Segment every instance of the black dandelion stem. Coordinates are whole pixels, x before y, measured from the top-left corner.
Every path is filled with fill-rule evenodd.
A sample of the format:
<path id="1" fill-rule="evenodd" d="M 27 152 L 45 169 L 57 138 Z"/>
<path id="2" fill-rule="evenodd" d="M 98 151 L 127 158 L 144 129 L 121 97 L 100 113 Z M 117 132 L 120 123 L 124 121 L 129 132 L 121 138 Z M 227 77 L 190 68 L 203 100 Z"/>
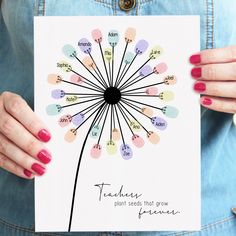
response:
<path id="1" fill-rule="evenodd" d="M 91 129 L 92 129 L 95 120 L 103 106 L 104 106 L 105 102 L 100 106 L 98 111 L 94 118 L 86 135 L 83 143 L 79 158 L 76 171 L 74 184 L 73 191 L 71 207 L 69 223 L 68 230 L 69 233 L 71 230 L 71 226 L 73 218 L 74 203 L 75 199 L 77 184 L 78 178 L 82 157 L 87 140 Z M 92 114 L 94 114 L 93 112 Z"/>

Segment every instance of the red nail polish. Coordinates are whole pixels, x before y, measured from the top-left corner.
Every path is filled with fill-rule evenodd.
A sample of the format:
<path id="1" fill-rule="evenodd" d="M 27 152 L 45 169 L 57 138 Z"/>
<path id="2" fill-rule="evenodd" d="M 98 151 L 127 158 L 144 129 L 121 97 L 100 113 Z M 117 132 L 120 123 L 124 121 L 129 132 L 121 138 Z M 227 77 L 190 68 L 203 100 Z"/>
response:
<path id="1" fill-rule="evenodd" d="M 40 175 L 43 175 L 46 171 L 46 169 L 42 166 L 37 163 L 34 163 L 31 167 L 31 169 L 35 172 Z"/>
<path id="2" fill-rule="evenodd" d="M 44 149 L 40 151 L 37 156 L 38 158 L 42 163 L 47 164 L 51 161 L 52 157 L 51 159 L 51 155 L 46 149 L 45 151 Z"/>
<path id="3" fill-rule="evenodd" d="M 49 132 L 47 130 L 43 129 L 39 131 L 38 134 L 39 139 L 44 142 L 48 142 L 51 138 L 51 136 Z"/>
<path id="4" fill-rule="evenodd" d="M 209 98 L 204 98 L 202 101 L 203 106 L 204 105 L 207 105 L 208 106 L 212 104 L 212 100 Z"/>
<path id="5" fill-rule="evenodd" d="M 25 175 L 26 176 L 30 178 L 32 176 L 32 172 L 26 169 L 23 170 L 25 171 L 23 171 Z"/>
<path id="6" fill-rule="evenodd" d="M 193 68 L 191 71 L 191 73 L 192 77 L 196 78 L 200 78 L 202 75 L 202 68 L 200 67 L 196 68 Z"/>
<path id="7" fill-rule="evenodd" d="M 196 55 L 192 55 L 189 60 L 191 64 L 197 64 L 201 63 L 201 58 L 200 54 L 194 54 Z"/>
<path id="8" fill-rule="evenodd" d="M 194 88 L 195 91 L 200 93 L 205 91 L 206 90 L 206 86 L 205 83 L 199 82 L 200 83 L 195 83 Z"/>

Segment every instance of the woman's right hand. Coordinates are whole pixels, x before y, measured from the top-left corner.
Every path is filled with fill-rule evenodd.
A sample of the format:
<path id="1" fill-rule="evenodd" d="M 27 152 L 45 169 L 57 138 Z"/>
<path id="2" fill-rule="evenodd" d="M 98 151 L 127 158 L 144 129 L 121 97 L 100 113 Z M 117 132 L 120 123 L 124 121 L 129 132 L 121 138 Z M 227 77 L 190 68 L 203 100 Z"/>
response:
<path id="1" fill-rule="evenodd" d="M 36 175 L 43 175 L 46 170 L 45 164 L 49 163 L 51 159 L 51 155 L 49 151 L 45 149 L 43 142 L 48 142 L 51 137 L 44 124 L 38 119 L 36 115 L 23 99 L 19 95 L 8 92 L 3 92 L 0 96 L 0 168 L 2 168 L 21 177 L 28 179 L 32 179 Z"/>

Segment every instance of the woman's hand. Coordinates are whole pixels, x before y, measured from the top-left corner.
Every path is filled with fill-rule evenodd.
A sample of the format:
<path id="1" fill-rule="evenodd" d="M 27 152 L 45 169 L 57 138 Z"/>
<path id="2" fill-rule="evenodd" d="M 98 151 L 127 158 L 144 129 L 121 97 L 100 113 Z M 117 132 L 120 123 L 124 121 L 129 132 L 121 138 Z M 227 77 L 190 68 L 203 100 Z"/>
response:
<path id="1" fill-rule="evenodd" d="M 191 74 L 197 81 L 194 85 L 194 90 L 199 93 L 203 95 L 200 100 L 202 105 L 210 109 L 217 111 L 229 113 L 236 113 L 236 46 L 230 46 L 230 47 L 215 49 L 205 50 L 197 54 L 190 57 L 190 62 L 196 66 L 192 69 Z"/>
<path id="2" fill-rule="evenodd" d="M 48 150 L 45 149 L 42 142 L 48 142 L 51 137 L 50 133 L 46 129 L 44 124 L 39 120 L 35 114 L 23 99 L 17 95 L 9 92 L 5 92 L 0 95 L 0 167 L 21 177 L 29 179 L 33 178 L 36 175 L 42 175 L 46 172 L 45 164 L 49 163 L 51 159 L 51 155 Z"/>

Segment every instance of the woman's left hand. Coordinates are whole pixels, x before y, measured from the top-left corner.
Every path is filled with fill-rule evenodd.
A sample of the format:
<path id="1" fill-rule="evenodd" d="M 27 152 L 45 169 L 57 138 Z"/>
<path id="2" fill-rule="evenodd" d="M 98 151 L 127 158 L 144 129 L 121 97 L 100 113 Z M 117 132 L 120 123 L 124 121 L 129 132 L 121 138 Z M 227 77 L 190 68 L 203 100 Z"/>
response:
<path id="1" fill-rule="evenodd" d="M 221 112 L 232 113 L 236 113 L 236 46 L 230 46 L 225 48 L 211 49 L 202 51 L 198 54 L 194 55 L 190 57 L 190 62 L 195 65 L 191 72 L 192 76 L 197 80 L 194 86 L 194 90 L 199 93 L 203 95 L 200 100 L 200 103 L 204 106 L 210 109 Z"/>

